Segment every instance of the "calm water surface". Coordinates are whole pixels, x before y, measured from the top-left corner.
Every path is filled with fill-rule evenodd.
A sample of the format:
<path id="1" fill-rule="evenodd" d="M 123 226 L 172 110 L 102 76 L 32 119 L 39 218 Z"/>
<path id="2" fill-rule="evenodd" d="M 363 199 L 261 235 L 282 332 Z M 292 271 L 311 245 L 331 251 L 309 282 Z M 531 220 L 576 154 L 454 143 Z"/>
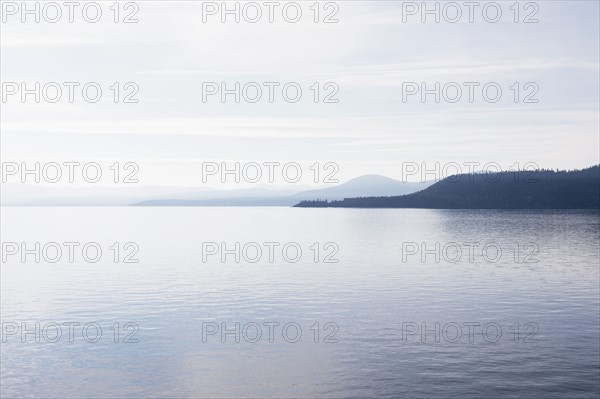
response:
<path id="1" fill-rule="evenodd" d="M 1 350 L 1 397 L 93 398 L 124 397 L 248 397 L 597 398 L 600 393 L 599 288 L 600 219 L 598 212 L 572 211 L 353 210 L 349 209 L 235 208 L 6 208 L 2 208 L 2 241 L 19 243 L 78 242 L 72 263 L 66 250 L 55 264 L 46 261 L 56 255 L 50 248 L 38 264 L 30 254 L 23 263 L 19 255 L 7 255 L 1 266 L 1 316 L 5 335 Z M 82 258 L 82 245 L 97 242 L 103 253 L 96 264 Z M 103 332 L 95 344 L 82 339 L 82 325 L 96 322 Z M 48 342 L 57 335 L 50 323 L 78 322 L 72 343 L 66 326 L 58 342 Z M 230 251 L 240 242 L 239 263 L 235 253 L 208 255 L 224 243 Z M 10 328 L 23 323 L 31 332 L 22 343 L 21 331 L 8 336 Z M 35 322 L 47 327 L 44 334 L 35 332 Z M 114 323 L 118 321 L 120 332 L 116 344 Z M 139 263 L 123 263 L 128 254 Z M 116 264 L 114 243 L 120 248 Z M 96 337 L 93 327 L 85 337 Z"/>

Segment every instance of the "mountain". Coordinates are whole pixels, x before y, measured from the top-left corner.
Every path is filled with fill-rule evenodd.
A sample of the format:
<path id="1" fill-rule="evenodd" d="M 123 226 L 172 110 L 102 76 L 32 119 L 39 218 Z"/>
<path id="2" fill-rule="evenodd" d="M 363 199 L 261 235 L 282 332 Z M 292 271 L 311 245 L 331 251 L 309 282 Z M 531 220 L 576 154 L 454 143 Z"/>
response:
<path id="1" fill-rule="evenodd" d="M 596 165 L 587 169 L 571 171 L 557 171 L 547 170 L 512 172 L 464 174 L 447 177 L 425 189 L 411 194 L 398 196 L 375 196 L 352 198 L 334 201 L 302 201 L 295 207 L 342 207 L 365 208 L 421 208 L 444 209 L 600 209 L 600 166 Z"/>
<path id="2" fill-rule="evenodd" d="M 92 185 L 87 187 L 39 185 L 12 183 L 1 184 L 0 197 L 2 206 L 118 206 L 145 199 L 177 195 L 182 196 L 189 195 L 191 188 L 177 187 L 160 187 L 131 184 L 116 186 L 102 186 Z M 193 195 L 199 195 L 198 190 Z"/>
<path id="3" fill-rule="evenodd" d="M 352 196 L 395 196 L 407 194 L 422 190 L 430 186 L 434 182 L 402 182 L 394 179 L 379 175 L 364 175 L 351 180 L 338 186 L 312 190 L 301 192 L 294 196 L 300 199 L 326 199 L 330 200 L 343 199 Z"/>
<path id="4" fill-rule="evenodd" d="M 93 186 L 85 187 L 38 185 L 8 183 L 1 185 L 0 198 L 2 206 L 124 206 L 145 201 L 153 201 L 162 202 L 166 197 L 178 201 L 187 201 L 201 199 L 208 201 L 214 201 L 220 205 L 225 200 L 242 201 L 246 198 L 254 198 L 258 200 L 271 198 L 286 197 L 298 193 L 298 190 L 263 188 L 257 188 L 230 190 L 217 190 L 205 188 L 183 187 L 149 186 L 134 184 L 115 186 Z M 290 205 L 290 202 L 279 205 Z"/>
<path id="5" fill-rule="evenodd" d="M 309 190 L 306 186 L 292 185 L 282 188 L 275 188 L 267 186 L 258 186 L 251 188 L 219 190 L 209 188 L 149 186 L 135 184 L 115 186 L 98 186 L 94 185 L 86 187 L 41 185 L 33 185 L 13 183 L 1 184 L 0 203 L 4 206 L 120 206 L 128 205 L 153 206 L 291 206 L 305 199 L 317 199 L 338 200 L 352 195 L 369 196 L 390 196 L 411 193 L 427 187 L 432 183 L 405 183 L 379 175 L 365 175 L 342 184 Z"/>
<path id="6" fill-rule="evenodd" d="M 230 195 L 231 191 L 220 191 L 221 196 L 213 194 L 211 198 L 201 197 L 190 199 L 179 199 L 175 198 L 144 201 L 132 204 L 138 206 L 291 206 L 302 200 L 340 200 L 352 195 L 375 196 L 408 194 L 428 187 L 433 182 L 415 183 L 406 183 L 379 175 L 365 175 L 353 179 L 345 183 L 336 186 L 291 193 L 284 195 L 280 192 L 273 192 L 269 195 L 256 195 L 259 193 L 248 190 L 243 195 L 239 195 L 241 190 L 231 190 L 236 192 L 235 196 Z"/>

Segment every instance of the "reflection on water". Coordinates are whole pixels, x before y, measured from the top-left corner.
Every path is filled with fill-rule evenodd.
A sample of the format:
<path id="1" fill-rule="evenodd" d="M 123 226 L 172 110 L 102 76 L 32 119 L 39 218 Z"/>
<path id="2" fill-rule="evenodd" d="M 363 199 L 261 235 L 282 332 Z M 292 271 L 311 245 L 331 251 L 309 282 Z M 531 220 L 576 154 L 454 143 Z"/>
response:
<path id="1" fill-rule="evenodd" d="M 3 339 L 1 397 L 401 397 L 490 397 L 597 398 L 600 390 L 599 309 L 599 263 L 600 221 L 598 211 L 559 211 L 366 210 L 270 208 L 2 208 L 3 261 L 1 270 Z M 40 264 L 30 253 L 22 264 L 20 247 L 6 247 L 6 243 L 26 243 L 31 250 L 40 241 Z M 97 323 L 103 334 L 94 344 L 81 338 L 85 323 Z M 87 340 L 95 340 L 96 324 L 87 326 Z M 75 242 L 70 263 L 64 242 Z M 62 336 L 55 343 L 56 329 L 52 323 L 62 324 Z M 22 344 L 21 322 L 30 332 Z M 98 247 L 102 252 L 96 264 L 90 261 Z M 47 262 L 57 257 L 56 246 L 62 248 L 62 256 L 54 263 Z M 76 322 L 71 343 L 68 322 Z"/>

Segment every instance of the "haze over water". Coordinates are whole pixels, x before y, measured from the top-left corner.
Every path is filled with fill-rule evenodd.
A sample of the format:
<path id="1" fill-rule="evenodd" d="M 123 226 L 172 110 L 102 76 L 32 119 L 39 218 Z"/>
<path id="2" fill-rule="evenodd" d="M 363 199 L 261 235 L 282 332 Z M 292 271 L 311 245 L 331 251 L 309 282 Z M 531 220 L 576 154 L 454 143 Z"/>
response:
<path id="1" fill-rule="evenodd" d="M 2 242 L 98 242 L 104 252 L 97 264 L 84 261 L 77 250 L 72 264 L 64 256 L 57 263 L 22 261 L 17 254 L 1 264 L 1 322 L 25 322 L 32 331 L 35 323 L 97 322 L 104 332 L 97 343 L 83 341 L 80 326 L 71 344 L 65 327 L 60 341 L 35 343 L 31 333 L 24 344 L 19 333 L 7 337 L 1 348 L 3 376 L 0 397 L 326 397 L 597 398 L 600 391 L 599 304 L 600 220 L 598 211 L 385 210 L 266 208 L 2 208 Z M 272 262 L 266 250 L 254 264 L 256 252 L 243 253 L 238 264 L 231 254 L 222 262 L 221 253 L 203 258 L 203 242 L 220 244 L 277 243 Z M 223 322 L 233 331 L 236 321 L 243 327 L 253 322 L 263 326 L 261 339 L 254 343 L 245 338 L 257 335 L 250 328 L 237 344 L 235 334 L 202 336 L 202 325 L 220 326 Z M 110 246 L 116 241 L 120 246 L 119 260 L 131 252 L 122 248 L 128 241 L 139 245 L 138 263 L 115 263 Z M 421 257 L 421 253 L 407 256 L 408 243 L 424 244 L 431 250 L 437 243 L 448 251 Z M 294 344 L 285 340 L 280 330 L 288 323 L 298 323 L 303 334 Z M 280 249 L 288 242 L 303 250 L 295 264 L 285 258 Z M 126 322 L 137 324 L 136 343 L 122 342 L 131 331 L 122 330 Z M 491 328 L 484 338 L 480 326 L 495 322 L 503 329 L 500 337 Z M 280 323 L 270 343 L 265 322 Z M 407 334 L 409 326 L 421 328 L 423 322 L 428 330 L 424 338 L 419 333 Z M 471 343 L 464 323 L 479 323 Z M 479 243 L 471 260 L 462 242 Z M 114 343 L 112 325 L 120 322 L 119 343 Z M 456 336 L 453 322 L 463 327 L 462 338 L 450 343 Z M 502 255 L 494 262 L 494 248 L 502 248 Z M 457 243 L 463 250 L 459 257 L 451 243 Z M 445 332 L 433 333 L 437 321 Z M 319 248 L 319 260 L 315 262 L 315 242 Z M 518 262 L 513 248 L 520 243 Z M 480 248 L 492 243 L 485 256 Z M 290 248 L 287 259 L 298 258 Z"/>

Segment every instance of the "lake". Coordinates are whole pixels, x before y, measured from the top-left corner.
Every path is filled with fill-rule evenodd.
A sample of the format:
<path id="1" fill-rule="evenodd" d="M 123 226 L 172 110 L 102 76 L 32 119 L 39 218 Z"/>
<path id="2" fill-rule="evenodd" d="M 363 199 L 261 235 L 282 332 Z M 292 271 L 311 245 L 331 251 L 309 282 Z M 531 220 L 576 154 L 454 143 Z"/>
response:
<path id="1" fill-rule="evenodd" d="M 2 325 L 1 397 L 65 398 L 182 397 L 204 398 L 271 397 L 352 398 L 356 397 L 475 398 L 597 398 L 600 392 L 600 214 L 596 211 L 510 211 L 476 210 L 242 208 L 2 207 L 1 317 Z"/>

